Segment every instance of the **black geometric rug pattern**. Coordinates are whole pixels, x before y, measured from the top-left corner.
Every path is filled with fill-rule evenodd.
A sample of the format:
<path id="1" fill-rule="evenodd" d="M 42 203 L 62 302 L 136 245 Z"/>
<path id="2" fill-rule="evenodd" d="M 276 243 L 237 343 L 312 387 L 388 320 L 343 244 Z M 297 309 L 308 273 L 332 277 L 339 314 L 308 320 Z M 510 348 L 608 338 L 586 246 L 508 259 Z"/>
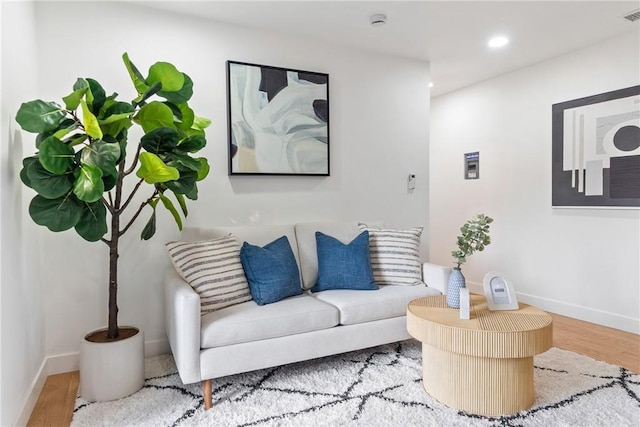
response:
<path id="1" fill-rule="evenodd" d="M 500 427 L 539 426 L 640 426 L 640 376 L 625 369 L 565 350 L 554 348 L 534 358 L 536 399 L 531 409 L 516 414 L 497 417 L 488 417 L 471 414 L 445 406 L 429 396 L 422 387 L 421 344 L 413 340 L 216 379 L 213 388 L 213 409 L 204 412 L 200 384 L 182 385 L 170 354 L 146 359 L 146 385 L 138 393 L 118 401 L 91 403 L 77 397 L 72 426 L 311 426 L 477 426 Z"/>

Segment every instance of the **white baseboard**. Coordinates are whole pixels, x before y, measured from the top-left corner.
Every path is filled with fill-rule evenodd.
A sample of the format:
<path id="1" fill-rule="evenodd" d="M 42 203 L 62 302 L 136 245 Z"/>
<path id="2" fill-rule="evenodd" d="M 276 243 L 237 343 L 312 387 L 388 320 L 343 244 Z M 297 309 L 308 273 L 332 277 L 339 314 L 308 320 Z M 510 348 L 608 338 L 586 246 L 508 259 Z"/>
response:
<path id="1" fill-rule="evenodd" d="M 58 374 L 76 371 L 79 370 L 79 353 L 75 352 L 47 357 L 43 362 L 32 384 L 30 393 L 17 420 L 14 425 L 19 426 L 23 426 L 27 424 L 31 414 L 48 376 Z M 170 353 L 170 347 L 167 339 L 160 339 L 162 340 L 145 341 L 145 357 L 150 357 Z"/>
<path id="2" fill-rule="evenodd" d="M 162 340 L 146 341 L 145 344 L 145 357 L 151 357 L 171 353 L 170 345 L 168 339 L 160 339 Z"/>
<path id="3" fill-rule="evenodd" d="M 41 365 L 35 378 L 30 388 L 30 392 L 16 421 L 11 425 L 18 426 L 26 426 L 28 422 L 34 407 L 46 381 L 47 375 L 45 372 L 46 366 L 46 359 Z"/>
<path id="4" fill-rule="evenodd" d="M 629 332 L 636 334 L 640 334 L 640 319 L 638 319 L 609 312 L 563 302 L 533 295 L 516 292 L 518 301 L 532 305 L 546 311 L 564 316 L 581 320 L 588 322 Z M 467 282 L 467 286 L 471 293 L 484 294 L 483 285 L 478 283 Z"/>

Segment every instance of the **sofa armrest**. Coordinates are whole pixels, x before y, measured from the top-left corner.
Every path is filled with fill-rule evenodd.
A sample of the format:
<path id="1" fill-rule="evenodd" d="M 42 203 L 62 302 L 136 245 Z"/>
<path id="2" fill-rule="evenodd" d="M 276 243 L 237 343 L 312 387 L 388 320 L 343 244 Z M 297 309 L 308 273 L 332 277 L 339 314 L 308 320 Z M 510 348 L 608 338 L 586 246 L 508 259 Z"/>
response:
<path id="1" fill-rule="evenodd" d="M 422 268 L 423 274 L 423 279 L 427 286 L 433 288 L 437 289 L 444 294 L 446 294 L 447 285 L 450 273 L 451 273 L 452 269 L 448 267 L 430 263 L 424 263 Z"/>
<path id="2" fill-rule="evenodd" d="M 166 331 L 180 377 L 185 384 L 201 381 L 200 360 L 201 314 L 200 307 L 200 297 L 177 273 L 173 267 L 165 271 L 164 282 L 165 306 L 165 323 Z"/>

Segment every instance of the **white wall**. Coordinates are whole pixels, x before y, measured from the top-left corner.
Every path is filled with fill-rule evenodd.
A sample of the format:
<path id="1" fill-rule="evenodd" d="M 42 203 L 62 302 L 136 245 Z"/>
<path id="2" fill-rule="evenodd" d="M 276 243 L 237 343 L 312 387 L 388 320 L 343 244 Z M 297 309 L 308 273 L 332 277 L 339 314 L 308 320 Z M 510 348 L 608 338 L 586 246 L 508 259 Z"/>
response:
<path id="1" fill-rule="evenodd" d="M 550 311 L 638 333 L 640 329 L 640 210 L 551 209 L 551 105 L 556 103 L 640 84 L 640 37 L 636 32 L 433 99 L 431 116 L 429 221 L 431 233 L 430 258 L 432 262 L 452 264 L 451 254 L 461 225 L 476 213 L 483 212 L 496 219 L 491 228 L 493 243 L 483 252 L 473 255 L 462 269 L 469 283 L 481 284 L 484 274 L 491 270 L 503 271 L 512 281 L 521 301 L 535 304 Z M 463 180 L 463 153 L 480 151 L 480 180 Z"/>
<path id="2" fill-rule="evenodd" d="M 428 203 L 428 166 L 429 63 L 374 55 L 298 38 L 224 25 L 119 3 L 58 3 L 41 2 L 36 4 L 40 93 L 39 98 L 55 100 L 69 93 L 76 77 L 93 77 L 100 81 L 108 92 L 117 91 L 124 100 L 132 99 L 134 92 L 120 57 L 125 50 L 144 74 L 153 61 L 171 61 L 195 81 L 192 104 L 197 114 L 214 119 L 207 135 L 208 145 L 203 152 L 212 166 L 212 173 L 199 187 L 200 200 L 191 204 L 187 225 L 269 223 L 283 223 L 320 220 L 382 220 L 388 225 L 401 227 L 427 223 Z M 235 60 L 324 72 L 330 74 L 331 142 L 331 177 L 228 177 L 227 172 L 226 94 L 225 60 Z M 47 285 L 44 291 L 46 319 L 46 354 L 51 356 L 77 353 L 81 338 L 87 331 L 105 325 L 107 312 L 107 245 L 86 243 L 72 232 L 51 233 L 42 228 L 39 237 L 42 241 L 39 256 L 47 266 L 38 272 Z M 168 214 L 160 212 L 158 234 L 150 242 L 140 242 L 139 235 L 149 213 L 124 238 L 121 245 L 120 274 L 120 323 L 140 325 L 145 331 L 149 351 L 161 351 L 166 348 L 161 278 L 163 270 L 169 265 L 163 242 L 180 236 Z M 406 180 L 409 172 L 418 175 L 418 189 L 411 195 L 406 192 Z M 423 249 L 426 258 L 428 248 L 425 242 Z M 59 370 L 70 368 L 62 363 Z"/>
<path id="3" fill-rule="evenodd" d="M 17 175 L 21 167 L 22 136 L 14 119 L 16 112 L 24 98 L 36 96 L 37 84 L 35 49 L 35 19 L 33 3 L 1 2 L 1 13 L 2 65 L 1 69 L 0 164 L 1 202 L 0 210 L 1 226 L 1 346 L 1 406 L 0 425 L 4 426 L 26 421 L 20 417 L 28 416 L 35 396 L 31 392 L 42 384 L 37 384 L 45 356 L 44 314 L 40 286 L 32 271 L 39 266 L 39 260 L 30 254 L 37 245 L 37 239 L 34 235 L 35 226 L 25 220 L 27 190 L 20 181 Z"/>

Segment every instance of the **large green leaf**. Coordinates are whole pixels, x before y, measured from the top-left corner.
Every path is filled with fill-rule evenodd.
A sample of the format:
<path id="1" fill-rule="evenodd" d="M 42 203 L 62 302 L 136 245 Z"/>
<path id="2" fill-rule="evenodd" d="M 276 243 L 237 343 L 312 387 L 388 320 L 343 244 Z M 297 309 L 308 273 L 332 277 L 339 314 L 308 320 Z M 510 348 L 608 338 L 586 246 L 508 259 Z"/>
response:
<path id="1" fill-rule="evenodd" d="M 191 171 L 180 171 L 180 177 L 176 180 L 169 181 L 165 182 L 165 185 L 176 194 L 186 194 L 190 193 L 193 189 L 197 180 L 197 172 Z"/>
<path id="2" fill-rule="evenodd" d="M 167 127 L 176 128 L 173 119 L 173 112 L 169 107 L 158 101 L 154 101 L 142 107 L 138 113 L 134 118 L 134 120 L 141 125 L 146 134 L 154 129 L 162 127 Z"/>
<path id="3" fill-rule="evenodd" d="M 74 91 L 67 96 L 63 98 L 65 105 L 68 110 L 76 110 L 80 103 L 80 101 L 84 96 L 88 90 L 89 86 L 86 80 L 79 77 L 73 87 Z"/>
<path id="4" fill-rule="evenodd" d="M 100 84 L 96 80 L 89 78 L 85 79 L 89 85 L 89 89 L 86 94 L 87 104 L 93 114 L 97 116 L 99 113 L 106 100 L 106 95 L 104 90 Z"/>
<path id="5" fill-rule="evenodd" d="M 52 174 L 61 175 L 69 171 L 73 164 L 75 153 L 74 149 L 53 136 L 52 136 L 47 138 L 40 144 L 38 157 L 43 167 Z"/>
<path id="6" fill-rule="evenodd" d="M 153 130 L 144 135 L 141 139 L 142 147 L 149 152 L 156 154 L 168 152 L 174 149 L 178 144 L 179 135 L 175 129 L 167 127 L 161 127 Z"/>
<path id="7" fill-rule="evenodd" d="M 173 204 L 170 199 L 169 199 L 161 193 L 159 193 L 159 197 L 162 202 L 164 206 L 172 215 L 175 221 L 178 226 L 179 230 L 182 230 L 183 224 L 182 225 L 182 220 L 178 212 Z"/>
<path id="8" fill-rule="evenodd" d="M 23 130 L 34 133 L 39 133 L 52 131 L 57 129 L 65 117 L 65 112 L 56 104 L 52 102 L 45 102 L 39 99 L 22 104 L 17 113 L 16 120 L 19 123 Z"/>
<path id="9" fill-rule="evenodd" d="M 37 194 L 32 200 L 29 206 L 29 211 L 30 215 L 36 224 L 45 226 L 50 230 L 56 232 L 68 230 L 76 225 L 82 216 L 83 210 L 83 205 L 72 193 L 65 196 L 54 199 L 47 199 Z"/>
<path id="10" fill-rule="evenodd" d="M 113 123 L 125 119 L 129 119 L 131 113 L 119 113 L 117 114 L 113 114 L 104 119 L 99 119 L 98 121 L 100 125 L 104 125 Z"/>
<path id="11" fill-rule="evenodd" d="M 199 135 L 193 135 L 185 138 L 179 142 L 178 146 L 181 150 L 189 152 L 196 152 L 203 148 L 206 144 L 206 140 L 203 136 Z"/>
<path id="12" fill-rule="evenodd" d="M 198 196 L 198 190 L 197 185 L 198 184 L 194 185 L 192 190 L 188 193 L 185 194 L 186 197 L 191 200 L 197 200 Z"/>
<path id="13" fill-rule="evenodd" d="M 155 208 L 154 208 L 151 216 L 141 233 L 141 239 L 145 240 L 149 240 L 155 234 L 156 230 L 156 212 Z"/>
<path id="14" fill-rule="evenodd" d="M 184 75 L 171 64 L 166 62 L 157 62 L 151 66 L 149 70 L 149 74 L 146 80 L 147 84 L 152 84 L 156 82 L 161 82 L 163 92 L 174 92 L 180 90 L 184 84 Z"/>
<path id="15" fill-rule="evenodd" d="M 207 159 L 203 157 L 198 158 L 198 160 L 201 164 L 201 168 L 198 170 L 198 174 L 197 181 L 201 181 L 207 177 L 210 171 L 210 166 Z"/>
<path id="16" fill-rule="evenodd" d="M 83 133 L 82 134 L 78 134 L 73 136 L 67 140 L 67 144 L 71 147 L 77 146 L 78 145 L 82 143 L 88 139 L 88 135 L 87 135 Z"/>
<path id="17" fill-rule="evenodd" d="M 97 166 L 103 171 L 103 174 L 108 174 L 112 172 L 115 167 L 116 163 L 120 157 L 120 145 L 116 142 L 94 141 L 90 145 L 83 148 L 81 156 L 81 161 L 86 164 Z"/>
<path id="18" fill-rule="evenodd" d="M 182 103 L 177 105 L 178 108 L 181 114 L 180 122 L 177 123 L 177 127 L 182 130 L 186 130 L 190 129 L 193 124 L 194 118 L 195 120 L 195 115 L 193 111 L 186 103 Z"/>
<path id="19" fill-rule="evenodd" d="M 86 79 L 82 78 L 77 78 L 75 84 L 74 82 L 73 89 L 74 91 L 77 90 L 84 88 L 88 88 L 89 86 L 89 84 Z"/>
<path id="20" fill-rule="evenodd" d="M 158 95 L 177 105 L 186 103 L 193 95 L 193 83 L 190 77 L 186 74 L 182 72 L 184 79 L 184 83 L 181 89 L 173 92 L 169 91 L 162 90 L 158 92 Z"/>
<path id="21" fill-rule="evenodd" d="M 107 173 L 103 173 L 102 179 L 104 184 L 104 192 L 109 191 L 116 185 L 118 177 L 118 171 L 115 167 L 111 172 Z"/>
<path id="22" fill-rule="evenodd" d="M 147 183 L 151 184 L 165 182 L 173 180 L 177 180 L 180 176 L 179 172 L 176 168 L 168 166 L 157 156 L 154 154 L 146 152 L 141 152 L 139 158 L 140 162 L 140 166 L 136 174 L 139 177 L 144 179 Z"/>
<path id="23" fill-rule="evenodd" d="M 25 169 L 21 172 L 21 176 L 26 175 L 30 185 L 36 192 L 45 198 L 50 199 L 56 199 L 70 192 L 73 186 L 73 176 L 70 172 L 64 175 L 58 175 L 52 174 L 43 167 L 39 161 L 35 162 L 29 161 Z M 25 182 L 23 177 L 23 182 Z"/>
<path id="24" fill-rule="evenodd" d="M 40 144 L 47 138 L 51 136 L 55 136 L 61 139 L 61 138 L 55 135 L 61 133 L 65 133 L 67 129 L 70 130 L 74 130 L 78 128 L 78 122 L 75 120 L 67 117 L 60 122 L 57 128 L 46 132 L 39 133 L 36 137 L 36 147 L 39 148 Z"/>
<path id="25" fill-rule="evenodd" d="M 85 164 L 81 164 L 79 169 L 77 169 L 73 191 L 79 200 L 89 203 L 92 203 L 100 200 L 104 192 L 104 183 L 102 179 L 102 170 L 97 166 Z"/>
<path id="26" fill-rule="evenodd" d="M 52 136 L 60 140 L 62 140 L 73 131 L 76 129 L 75 127 L 73 128 L 62 128 L 54 132 Z"/>
<path id="27" fill-rule="evenodd" d="M 207 118 L 201 117 L 196 116 L 194 119 L 194 123 L 193 124 L 192 129 L 204 130 L 206 128 L 211 125 L 211 120 Z"/>
<path id="28" fill-rule="evenodd" d="M 86 240 L 92 242 L 100 240 L 107 232 L 108 230 L 106 219 L 107 210 L 101 200 L 94 203 L 85 203 L 81 217 L 75 226 L 75 231 Z"/>
<path id="29" fill-rule="evenodd" d="M 83 117 L 83 125 L 87 134 L 91 137 L 95 139 L 100 139 L 104 136 L 101 128 L 96 117 L 90 110 L 87 104 L 83 99 L 80 103 L 82 107 Z"/>
<path id="30" fill-rule="evenodd" d="M 40 164 L 37 156 L 32 156 L 23 159 L 22 164 L 23 166 L 19 174 L 20 178 L 24 185 L 30 188 L 33 188 L 31 181 L 28 175 L 28 167 L 32 164 L 36 163 Z M 43 167 L 40 165 L 41 169 Z"/>
<path id="31" fill-rule="evenodd" d="M 204 136 L 205 134 L 204 129 L 211 124 L 211 121 L 212 120 L 196 116 L 195 115 L 193 124 L 190 129 L 185 132 L 189 135 L 199 135 Z"/>
<path id="32" fill-rule="evenodd" d="M 180 154 L 175 152 L 173 153 L 168 153 L 167 158 L 171 160 L 171 165 L 178 167 L 179 170 L 190 170 L 195 172 L 199 171 L 202 165 L 198 159 L 195 159 L 186 154 Z"/>
<path id="33" fill-rule="evenodd" d="M 143 93 L 141 94 L 136 98 L 132 101 L 132 104 L 137 105 L 144 105 L 147 99 L 159 92 L 162 86 L 160 82 L 155 82 Z"/>
<path id="34" fill-rule="evenodd" d="M 149 87 L 144 78 L 140 72 L 135 65 L 131 62 L 127 53 L 124 53 L 122 57 L 131 79 L 138 94 L 143 94 Z"/>
<path id="35" fill-rule="evenodd" d="M 188 215 L 188 211 L 185 199 L 183 195 L 183 194 L 178 193 L 174 193 L 174 195 L 180 206 L 184 216 L 187 217 Z"/>
<path id="36" fill-rule="evenodd" d="M 126 113 L 131 113 L 135 111 L 134 107 L 130 103 L 124 102 L 112 102 L 109 106 L 104 112 L 103 119 L 106 119 L 111 116 Z"/>
<path id="37" fill-rule="evenodd" d="M 130 128 L 132 124 L 132 120 L 126 117 L 113 122 L 105 124 L 101 124 L 101 128 L 103 132 L 103 140 L 106 135 L 114 136 L 112 137 L 117 137 L 122 131 Z"/>

